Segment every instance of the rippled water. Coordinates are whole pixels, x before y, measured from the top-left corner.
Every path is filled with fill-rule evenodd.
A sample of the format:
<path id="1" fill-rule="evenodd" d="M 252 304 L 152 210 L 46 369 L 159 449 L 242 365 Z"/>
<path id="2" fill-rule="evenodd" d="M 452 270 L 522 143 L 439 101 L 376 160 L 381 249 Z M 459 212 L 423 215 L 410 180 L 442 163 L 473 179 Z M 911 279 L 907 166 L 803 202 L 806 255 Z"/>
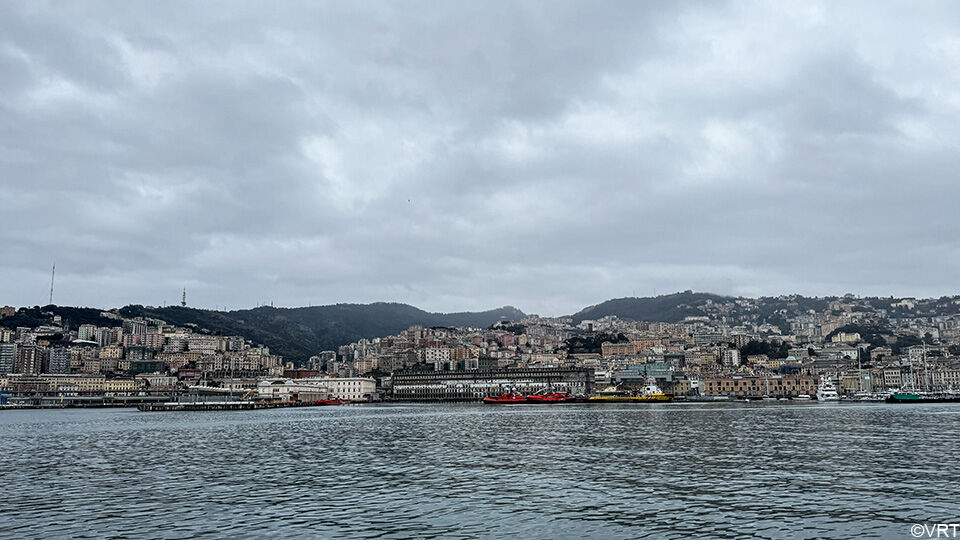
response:
<path id="1" fill-rule="evenodd" d="M 960 522 L 960 405 L 897 405 L 709 404 L 501 406 L 461 405 L 375 405 L 244 412 L 141 413 L 131 410 L 0 411 L 0 469 L 4 477 L 0 535 L 18 537 L 261 537 L 269 533 L 298 537 L 354 538 L 475 537 L 569 538 L 682 537 L 739 538 L 869 537 L 908 538 L 911 523 Z"/>

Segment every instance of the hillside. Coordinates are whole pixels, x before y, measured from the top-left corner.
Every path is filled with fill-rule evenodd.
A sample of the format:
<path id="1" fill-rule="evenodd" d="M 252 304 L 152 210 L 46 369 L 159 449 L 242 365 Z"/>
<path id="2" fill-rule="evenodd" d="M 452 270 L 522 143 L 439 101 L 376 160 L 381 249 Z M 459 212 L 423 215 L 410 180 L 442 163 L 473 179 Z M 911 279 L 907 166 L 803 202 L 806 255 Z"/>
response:
<path id="1" fill-rule="evenodd" d="M 319 352 L 360 340 L 396 334 L 412 325 L 486 328 L 500 320 L 520 320 L 525 314 L 511 306 L 483 312 L 431 313 L 406 304 L 392 303 L 373 303 L 284 308 L 261 307 L 253 309 L 224 312 L 172 306 L 159 308 L 130 305 L 119 310 L 126 317 L 146 316 L 216 334 L 240 335 L 253 342 L 266 345 L 289 360 L 300 362 Z M 843 309 L 870 313 L 873 318 L 930 317 L 960 313 L 960 296 L 913 300 L 906 303 L 895 297 L 805 297 L 800 295 L 748 298 L 686 291 L 653 297 L 613 299 L 585 308 L 572 316 L 574 323 L 614 315 L 624 320 L 678 322 L 689 316 L 706 316 L 715 321 L 723 320 L 729 323 L 766 324 L 777 326 L 785 333 L 791 332 L 791 320 L 801 315 L 830 312 L 834 316 L 840 316 Z M 83 323 L 117 327 L 119 320 L 101 317 L 99 309 L 58 306 L 21 308 L 15 315 L 0 320 L 0 325 L 8 327 L 33 327 L 50 323 L 49 313 L 59 314 L 73 330 Z M 858 331 L 872 343 L 886 341 L 895 347 L 910 345 L 899 341 L 886 329 L 845 327 L 847 331 Z M 880 335 L 889 339 L 874 339 Z"/>
<path id="2" fill-rule="evenodd" d="M 82 324 L 92 324 L 104 327 L 115 327 L 120 325 L 121 321 L 101 316 L 103 309 L 79 307 L 47 305 L 42 307 L 36 306 L 29 308 L 20 308 L 15 315 L 0 319 L 0 326 L 11 328 L 23 327 L 34 328 L 51 323 L 47 313 L 52 313 L 60 316 L 69 328 L 76 329 Z"/>
<path id="3" fill-rule="evenodd" d="M 142 316 L 156 318 L 180 326 L 195 325 L 197 330 L 224 335 L 240 335 L 253 342 L 266 345 L 289 360 L 302 361 L 319 352 L 360 340 L 395 334 L 412 326 L 488 327 L 499 320 L 518 320 L 526 315 L 519 310 L 509 306 L 483 312 L 431 313 L 406 304 L 392 303 L 374 303 L 370 304 L 342 304 L 293 308 L 260 307 L 253 309 L 224 312 L 175 306 L 158 308 L 132 305 L 119 309 L 120 314 L 126 317 Z M 12 328 L 20 326 L 35 327 L 49 323 L 48 313 L 60 315 L 72 330 L 85 323 L 103 326 L 119 326 L 119 320 L 100 317 L 101 309 L 49 305 L 21 310 L 16 315 L 0 320 L 0 325 Z"/>
<path id="4" fill-rule="evenodd" d="M 598 319 L 608 315 L 614 315 L 622 319 L 642 321 L 678 322 L 689 316 L 697 316 L 705 314 L 699 307 L 705 305 L 707 301 L 722 302 L 730 298 L 708 293 L 695 293 L 691 291 L 683 292 L 653 297 L 630 297 L 609 300 L 593 306 L 588 307 L 573 315 L 574 323 L 579 324 L 582 320 Z"/>
<path id="5" fill-rule="evenodd" d="M 290 360 L 301 361 L 323 350 L 327 350 L 365 338 L 380 337 L 395 334 L 413 325 L 432 326 L 456 326 L 487 327 L 501 319 L 521 319 L 525 314 L 510 306 L 484 312 L 442 313 L 430 313 L 409 305 L 394 303 L 375 303 L 371 304 L 342 304 L 293 308 L 260 307 L 255 309 L 221 312 L 179 307 L 149 308 L 141 306 L 128 306 L 120 310 L 124 316 L 143 316 L 159 318 L 177 325 L 194 324 L 213 333 L 241 335 L 250 340 L 267 345 L 275 352 Z"/>

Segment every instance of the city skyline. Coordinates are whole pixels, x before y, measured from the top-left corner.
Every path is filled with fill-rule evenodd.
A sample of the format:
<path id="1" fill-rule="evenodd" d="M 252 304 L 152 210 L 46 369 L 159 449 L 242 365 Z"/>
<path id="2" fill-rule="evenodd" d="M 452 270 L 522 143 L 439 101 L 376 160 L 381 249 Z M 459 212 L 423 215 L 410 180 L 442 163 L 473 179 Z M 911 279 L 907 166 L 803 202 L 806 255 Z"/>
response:
<path id="1" fill-rule="evenodd" d="M 712 295 L 733 300 L 740 299 L 753 300 L 798 297 L 821 300 L 826 299 L 840 299 L 850 297 L 858 299 L 877 298 L 881 299 L 934 300 L 941 298 L 960 298 L 960 292 L 934 296 L 898 295 L 891 294 L 871 295 L 862 295 L 849 292 L 835 294 L 809 295 L 794 292 L 766 295 L 738 295 L 688 289 L 683 291 L 674 291 L 655 295 L 643 296 L 630 295 L 606 298 L 582 305 L 568 312 L 558 313 L 537 313 L 515 304 L 491 305 L 482 305 L 477 309 L 453 309 L 444 311 L 427 309 L 422 306 L 400 301 L 380 300 L 365 302 L 340 301 L 327 304 L 280 305 L 271 302 L 261 302 L 248 306 L 214 305 L 210 306 L 194 305 L 186 302 L 186 291 L 181 291 L 183 300 L 169 301 L 154 304 L 130 302 L 116 305 L 98 304 L 68 304 L 55 302 L 51 304 L 44 302 L 28 305 L 20 305 L 0 302 L 0 306 L 13 312 L 20 309 L 42 308 L 48 306 L 114 311 L 129 306 L 140 306 L 161 308 L 182 307 L 204 311 L 217 311 L 228 312 L 252 310 L 260 308 L 293 309 L 333 307 L 339 305 L 369 306 L 379 304 L 397 304 L 409 306 L 431 314 L 449 314 L 494 312 L 501 309 L 512 308 L 525 314 L 551 318 L 569 317 L 606 303 L 624 300 L 647 300 L 691 294 L 696 295 Z"/>
<path id="2" fill-rule="evenodd" d="M 796 4 L 565 4 L 377 5 L 136 4 L 8 4 L 1 7 L 0 115 L 0 302 L 18 305 L 41 305 L 48 297 L 51 265 L 57 263 L 55 303 L 66 305 L 175 304 L 186 286 L 191 306 L 232 308 L 388 301 L 444 312 L 516 305 L 525 311 L 559 316 L 608 298 L 654 295 L 689 289 L 732 295 L 835 294 L 933 297 L 956 294 L 960 230 L 951 204 L 960 194 L 953 172 L 959 114 L 955 4 Z"/>

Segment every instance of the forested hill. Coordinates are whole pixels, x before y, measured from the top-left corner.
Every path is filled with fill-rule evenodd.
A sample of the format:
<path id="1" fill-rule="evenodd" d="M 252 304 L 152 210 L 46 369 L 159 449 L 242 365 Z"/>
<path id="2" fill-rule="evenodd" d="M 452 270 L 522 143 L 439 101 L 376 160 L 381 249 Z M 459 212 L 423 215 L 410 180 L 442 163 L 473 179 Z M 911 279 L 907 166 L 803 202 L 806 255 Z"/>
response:
<path id="1" fill-rule="evenodd" d="M 224 312 L 175 306 L 158 308 L 132 305 L 121 308 L 118 312 L 125 317 L 145 316 L 160 319 L 175 325 L 195 327 L 199 331 L 225 335 L 240 335 L 252 342 L 269 346 L 272 352 L 283 355 L 288 360 L 301 361 L 323 350 L 327 350 L 362 339 L 393 335 L 413 325 L 463 327 L 487 327 L 500 320 L 518 320 L 526 316 L 520 310 L 509 306 L 483 312 L 431 313 L 406 304 L 392 303 L 374 303 L 370 304 L 342 304 L 293 308 L 260 307 L 253 309 Z M 0 325 L 13 328 L 20 326 L 36 327 L 50 322 L 49 312 L 61 316 L 71 329 L 76 329 L 81 324 L 94 324 L 100 326 L 119 326 L 120 320 L 100 317 L 101 309 L 50 305 L 19 310 L 17 314 L 0 320 Z"/>
<path id="2" fill-rule="evenodd" d="M 392 303 L 375 303 L 371 304 L 341 304 L 293 308 L 260 307 L 253 309 L 224 312 L 177 307 L 147 308 L 140 306 L 128 306 L 120 310 L 122 315 L 155 317 L 177 325 L 194 324 L 215 333 L 241 335 L 250 340 L 267 345 L 275 352 L 290 360 L 300 361 L 320 352 L 363 339 L 393 335 L 413 325 L 432 326 L 481 327 L 485 328 L 500 320 L 517 320 L 525 316 L 521 311 L 509 306 L 483 312 L 431 313 L 406 304 Z"/>
<path id="3" fill-rule="evenodd" d="M 573 315 L 574 323 L 577 324 L 583 320 L 598 319 L 608 315 L 614 315 L 622 319 L 642 321 L 678 322 L 689 316 L 698 316 L 704 314 L 700 307 L 704 305 L 709 301 L 720 302 L 729 300 L 729 298 L 709 293 L 697 293 L 689 291 L 679 293 L 650 297 L 630 297 L 609 300 L 593 306 L 588 307 Z"/>

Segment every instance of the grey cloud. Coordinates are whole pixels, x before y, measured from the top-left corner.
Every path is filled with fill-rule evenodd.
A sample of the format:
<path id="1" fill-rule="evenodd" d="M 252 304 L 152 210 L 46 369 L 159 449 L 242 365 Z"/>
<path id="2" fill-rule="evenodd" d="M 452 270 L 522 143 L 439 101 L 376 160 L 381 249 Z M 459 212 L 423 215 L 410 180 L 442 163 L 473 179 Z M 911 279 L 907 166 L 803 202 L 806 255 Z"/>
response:
<path id="1" fill-rule="evenodd" d="M 0 304 L 44 303 L 50 263 L 58 261 L 58 303 L 108 306 L 173 301 L 185 285 L 193 305 L 243 307 L 267 300 L 282 305 L 388 300 L 451 311 L 511 304 L 548 314 L 568 313 L 606 298 L 695 288 L 730 294 L 808 293 L 949 294 L 960 259 L 959 225 L 952 212 L 960 192 L 953 173 L 959 122 L 957 9 L 949 4 L 794 4 L 583 2 L 571 1 L 469 4 L 243 3 L 33 3 L 0 7 Z"/>

